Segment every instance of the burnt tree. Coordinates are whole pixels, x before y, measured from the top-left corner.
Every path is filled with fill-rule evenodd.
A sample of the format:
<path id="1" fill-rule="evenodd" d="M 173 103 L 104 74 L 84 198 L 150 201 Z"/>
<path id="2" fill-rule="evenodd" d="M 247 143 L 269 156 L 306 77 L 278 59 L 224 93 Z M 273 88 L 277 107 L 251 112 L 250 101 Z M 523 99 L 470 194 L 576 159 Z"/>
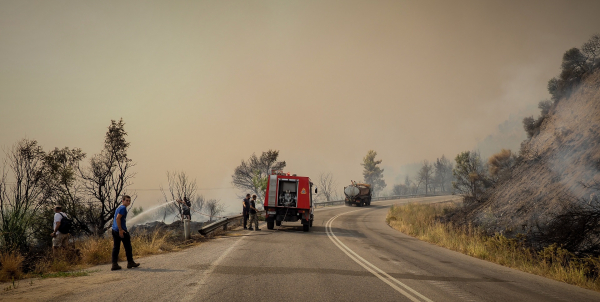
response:
<path id="1" fill-rule="evenodd" d="M 104 148 L 100 153 L 93 156 L 90 161 L 90 165 L 87 169 L 80 171 L 83 180 L 85 192 L 90 196 L 86 210 L 89 222 L 93 232 L 97 236 L 102 235 L 110 226 L 116 209 L 121 203 L 122 196 L 127 193 L 127 188 L 132 184 L 131 179 L 136 175 L 131 170 L 135 165 L 128 156 L 127 151 L 130 145 L 126 140 L 127 133 L 124 128 L 125 124 L 121 118 L 118 122 L 112 120 L 105 137 Z M 132 205 L 133 207 L 134 196 L 132 196 Z"/>

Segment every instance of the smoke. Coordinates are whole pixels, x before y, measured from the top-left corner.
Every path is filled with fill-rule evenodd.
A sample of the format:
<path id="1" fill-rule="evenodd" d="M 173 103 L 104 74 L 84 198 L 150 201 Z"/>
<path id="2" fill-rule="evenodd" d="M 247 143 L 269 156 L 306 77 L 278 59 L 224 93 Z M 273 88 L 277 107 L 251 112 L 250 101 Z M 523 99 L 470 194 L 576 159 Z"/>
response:
<path id="1" fill-rule="evenodd" d="M 535 117 L 539 115 L 538 102 L 549 98 L 545 83 L 552 77 L 548 72 L 547 61 L 541 59 L 537 59 L 531 63 L 506 67 L 502 72 L 506 74 L 507 79 L 502 85 L 502 90 L 501 95 L 487 106 L 485 110 L 500 116 L 509 116 L 506 120 L 499 124 L 493 132 L 478 142 L 475 149 L 480 151 L 481 156 L 486 159 L 503 149 L 510 149 L 516 153 L 519 149 L 522 142 L 527 138 L 522 122 L 525 117 L 531 116 Z"/>
<path id="2" fill-rule="evenodd" d="M 536 104 L 531 104 L 516 113 L 510 114 L 508 119 L 501 123 L 494 132 L 478 142 L 476 148 L 480 153 L 482 158 L 486 159 L 503 149 L 508 149 L 517 154 L 522 142 L 528 138 L 523 128 L 523 119 L 528 116 L 534 116 L 539 113 Z"/>
<path id="3" fill-rule="evenodd" d="M 548 162 L 548 166 L 556 175 L 560 176 L 559 181 L 573 196 L 581 198 L 590 193 L 586 186 L 594 182 L 600 181 L 600 141 L 600 108 L 598 104 L 600 100 L 600 92 L 598 87 L 589 87 L 584 84 L 568 99 L 564 99 L 558 102 L 550 119 L 546 125 L 544 131 L 536 139 L 536 145 L 538 149 L 552 148 L 550 152 L 551 156 Z M 588 80 L 600 82 L 600 72 Z M 552 142 L 551 145 L 545 142 Z"/>
<path id="4" fill-rule="evenodd" d="M 414 163 L 406 164 L 401 166 L 397 174 L 391 187 L 395 184 L 404 184 L 406 176 L 410 176 L 409 177 L 412 181 L 413 179 L 421 168 L 423 164 L 422 162 L 416 162 Z M 452 156 L 448 158 L 452 159 L 454 157 Z"/>

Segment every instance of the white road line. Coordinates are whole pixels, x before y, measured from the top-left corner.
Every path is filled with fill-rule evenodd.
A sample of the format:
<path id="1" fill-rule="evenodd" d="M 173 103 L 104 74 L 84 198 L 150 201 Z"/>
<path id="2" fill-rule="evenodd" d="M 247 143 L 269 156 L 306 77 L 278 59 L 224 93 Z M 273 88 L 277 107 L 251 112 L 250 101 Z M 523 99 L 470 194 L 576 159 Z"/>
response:
<path id="1" fill-rule="evenodd" d="M 414 302 L 421 302 L 417 297 L 418 297 L 427 302 L 434 302 L 400 281 L 394 278 L 363 258 L 361 257 L 340 241 L 333 232 L 331 226 L 334 220 L 339 216 L 362 210 L 360 209 L 339 214 L 331 218 L 326 224 L 326 232 L 330 240 L 347 255 L 353 260 L 384 282 Z M 396 284 L 411 292 L 413 295 L 399 287 Z"/>

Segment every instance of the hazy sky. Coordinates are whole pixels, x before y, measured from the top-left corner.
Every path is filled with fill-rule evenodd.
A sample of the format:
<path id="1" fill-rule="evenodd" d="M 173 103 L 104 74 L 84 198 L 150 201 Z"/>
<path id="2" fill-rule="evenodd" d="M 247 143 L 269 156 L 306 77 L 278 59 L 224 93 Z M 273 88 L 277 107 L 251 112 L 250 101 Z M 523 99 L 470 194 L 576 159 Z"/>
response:
<path id="1" fill-rule="evenodd" d="M 138 190 L 140 206 L 155 204 L 160 197 L 159 186 L 166 185 L 166 171 L 185 171 L 196 180 L 206 198 L 218 198 L 237 208 L 236 191 L 230 187 L 231 174 L 241 160 L 270 149 L 280 150 L 281 159 L 288 161 L 288 171 L 316 178 L 320 172 L 332 172 L 340 185 L 362 178 L 360 162 L 369 149 L 376 150 L 386 170 L 387 188 L 391 188 L 403 165 L 442 156 L 453 157 L 461 151 L 472 149 L 512 115 L 548 97 L 546 82 L 558 73 L 563 52 L 572 47 L 578 47 L 593 34 L 600 32 L 600 1 L 243 1 L 0 1 L 0 146 L 7 148 L 22 138 L 36 139 L 47 150 L 57 147 L 80 147 L 90 156 L 102 150 L 103 138 L 111 119 L 124 118 L 131 146 L 129 154 L 137 164 L 133 188 Z"/>

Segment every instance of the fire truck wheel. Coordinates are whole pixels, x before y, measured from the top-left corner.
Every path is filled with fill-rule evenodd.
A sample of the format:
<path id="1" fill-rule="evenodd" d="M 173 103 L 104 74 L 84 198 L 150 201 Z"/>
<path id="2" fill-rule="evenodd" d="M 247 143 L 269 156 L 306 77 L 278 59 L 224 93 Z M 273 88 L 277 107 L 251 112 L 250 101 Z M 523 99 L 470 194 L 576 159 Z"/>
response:
<path id="1" fill-rule="evenodd" d="M 304 232 L 308 232 L 309 230 L 309 224 L 303 224 L 303 230 Z"/>
<path id="2" fill-rule="evenodd" d="M 276 226 L 281 226 L 281 223 L 283 222 L 279 221 L 275 221 Z"/>
<path id="3" fill-rule="evenodd" d="M 267 221 L 267 229 L 274 229 L 274 221 Z"/>

